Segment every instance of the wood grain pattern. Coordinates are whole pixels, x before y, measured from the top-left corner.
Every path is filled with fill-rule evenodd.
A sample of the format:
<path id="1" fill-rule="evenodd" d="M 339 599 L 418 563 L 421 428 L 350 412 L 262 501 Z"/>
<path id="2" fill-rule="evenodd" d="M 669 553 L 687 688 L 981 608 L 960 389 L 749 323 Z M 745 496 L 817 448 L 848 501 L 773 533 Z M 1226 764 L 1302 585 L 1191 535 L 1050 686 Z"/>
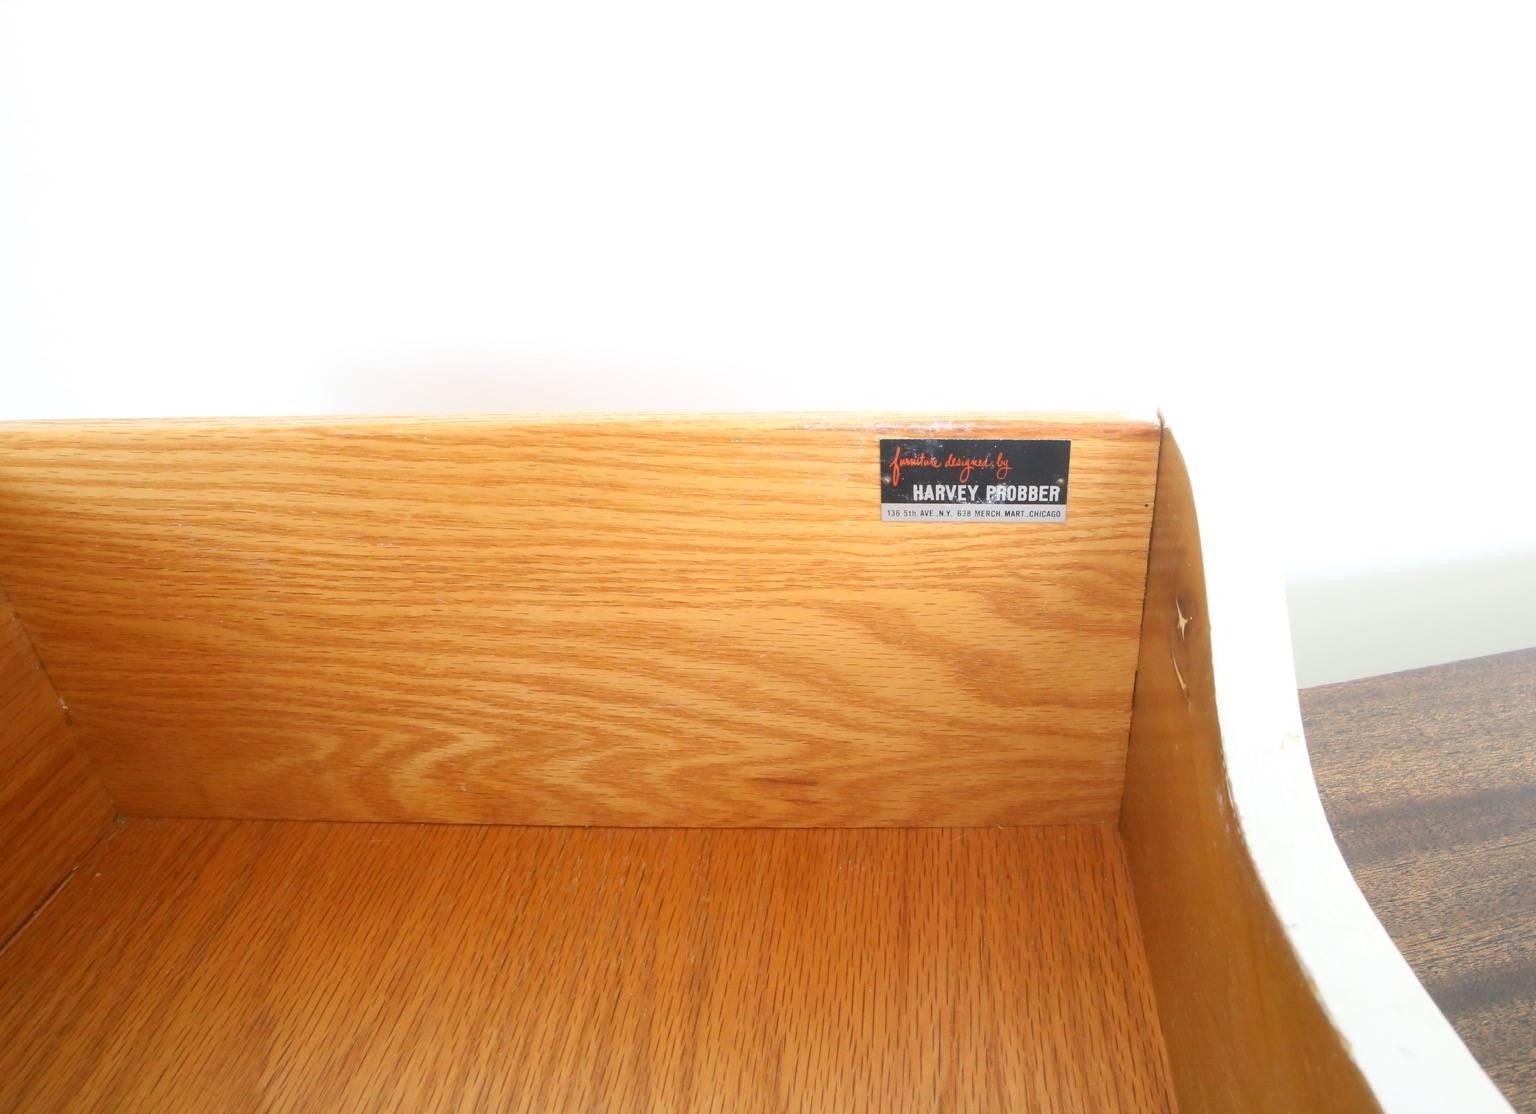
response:
<path id="1" fill-rule="evenodd" d="M 111 827 L 114 815 L 110 800 L 72 735 L 59 700 L 4 595 L 0 593 L 0 947 L 64 879 L 86 851 Z"/>
<path id="2" fill-rule="evenodd" d="M 0 959 L 0 1109 L 551 1111 L 1089 1111 L 1170 1111 L 1167 1079 L 1118 841 L 1112 828 L 845 830 L 589 830 L 132 819 Z"/>
<path id="3" fill-rule="evenodd" d="M 1118 809 L 1157 446 L 1156 421 L 1055 418 L 928 422 L 894 419 L 728 418 L 516 421 L 500 419 L 285 422 L 36 423 L 0 426 L 0 572 L 114 797 L 128 814 L 684 826 L 954 825 L 1112 820 Z M 1072 438 L 1070 521 L 1052 525 L 881 523 L 878 515 L 879 437 L 912 434 Z"/>
<path id="4" fill-rule="evenodd" d="M 1192 493 L 1177 443 L 1168 435 L 1162 452 L 1121 827 L 1182 1114 L 1357 1114 L 1381 1109 L 1321 1008 L 1276 919 L 1233 821 L 1214 688 L 1201 543 Z"/>
<path id="5" fill-rule="evenodd" d="M 1303 690 L 1301 702 L 1321 797 L 1347 863 L 1377 914 L 1436 1002 L 1517 1110 L 1536 1114 L 1536 725 L 1536 649 Z"/>
<path id="6" fill-rule="evenodd" d="M 1313 786 L 1299 721 L 1280 580 L 1265 585 L 1252 540 L 1265 536 L 1243 512 L 1256 499 L 1252 489 L 1234 481 L 1230 460 L 1207 454 L 1198 489 L 1171 432 L 1164 434 L 1121 828 L 1179 1105 L 1184 1114 L 1267 1112 L 1434 1114 L 1507 1111 L 1496 1091 L 1419 986 L 1354 885 L 1330 834 Z"/>

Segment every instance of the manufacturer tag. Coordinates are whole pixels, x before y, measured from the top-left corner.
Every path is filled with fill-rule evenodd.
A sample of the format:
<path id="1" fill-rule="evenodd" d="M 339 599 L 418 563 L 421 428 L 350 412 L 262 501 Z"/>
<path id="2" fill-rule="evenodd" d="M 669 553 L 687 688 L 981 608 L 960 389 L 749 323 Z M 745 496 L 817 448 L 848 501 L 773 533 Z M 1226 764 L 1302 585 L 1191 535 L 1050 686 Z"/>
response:
<path id="1" fill-rule="evenodd" d="M 1070 440 L 1022 440 L 890 438 L 881 440 L 881 512 L 884 521 L 980 521 L 1049 523 L 1067 521 Z"/>

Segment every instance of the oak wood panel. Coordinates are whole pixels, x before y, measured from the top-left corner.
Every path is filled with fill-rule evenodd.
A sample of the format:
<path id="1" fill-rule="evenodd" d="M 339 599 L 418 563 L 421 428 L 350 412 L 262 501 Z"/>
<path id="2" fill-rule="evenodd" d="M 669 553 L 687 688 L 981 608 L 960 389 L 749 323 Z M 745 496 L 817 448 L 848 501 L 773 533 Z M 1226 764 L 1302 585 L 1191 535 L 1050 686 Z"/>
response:
<path id="1" fill-rule="evenodd" d="M 18 424 L 0 427 L 0 569 L 121 810 L 131 814 L 623 825 L 950 825 L 1109 820 L 1118 809 L 1157 446 L 1156 421 L 1050 418 L 965 421 L 788 417 L 697 419 L 479 419 Z M 1063 524 L 881 523 L 879 437 L 909 434 L 1072 439 L 1069 521 Z"/>
<path id="2" fill-rule="evenodd" d="M 1508 1108 L 1421 988 L 1355 887 L 1329 832 L 1311 777 L 1299 721 L 1280 581 L 1265 584 L 1253 542 L 1265 535 L 1243 512 L 1263 496 L 1233 480 L 1231 460 L 1207 451 L 1204 473 L 1187 470 L 1179 443 L 1164 433 L 1121 827 L 1180 1110 L 1191 1114 L 1389 1111 L 1393 1114 L 1499 1112 Z"/>
<path id="3" fill-rule="evenodd" d="M 1536 649 L 1303 690 L 1301 703 L 1321 797 L 1347 863 L 1375 911 L 1434 999 L 1517 1110 L 1536 1113 Z"/>
<path id="4" fill-rule="evenodd" d="M 602 830 L 133 819 L 0 958 L 0 1109 L 551 1111 L 1125 1111 L 1170 1111 L 1166 1071 L 1117 835 L 1111 827 L 870 830 Z"/>
<path id="5" fill-rule="evenodd" d="M 1263 891 L 1233 820 L 1215 697 L 1201 543 L 1192 492 L 1178 444 L 1168 435 L 1162 449 L 1121 827 L 1181 1110 L 1186 1114 L 1294 1114 L 1358 1114 L 1381 1109 L 1311 990 Z"/>
<path id="6" fill-rule="evenodd" d="M 66 877 L 85 851 L 108 830 L 114 818 L 111 802 L 72 734 L 63 708 L 4 595 L 0 592 L 0 947 Z"/>

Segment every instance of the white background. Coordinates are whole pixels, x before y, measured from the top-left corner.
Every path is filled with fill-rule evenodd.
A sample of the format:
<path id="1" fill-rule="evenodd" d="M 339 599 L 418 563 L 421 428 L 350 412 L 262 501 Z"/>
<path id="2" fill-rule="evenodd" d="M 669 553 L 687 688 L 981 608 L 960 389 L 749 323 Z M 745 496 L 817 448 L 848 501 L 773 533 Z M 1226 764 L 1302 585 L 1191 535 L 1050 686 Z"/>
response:
<path id="1" fill-rule="evenodd" d="M 991 411 L 1068 406 L 1148 406 L 1219 421 L 1278 489 L 1272 539 L 1288 578 L 1301 682 L 1306 685 L 1536 643 L 1536 458 L 1530 381 L 1536 368 L 1536 21 L 1529 3 L 1011 4 L 442 2 L 6 0 L 0 17 L 0 417 L 591 409 L 845 409 Z"/>

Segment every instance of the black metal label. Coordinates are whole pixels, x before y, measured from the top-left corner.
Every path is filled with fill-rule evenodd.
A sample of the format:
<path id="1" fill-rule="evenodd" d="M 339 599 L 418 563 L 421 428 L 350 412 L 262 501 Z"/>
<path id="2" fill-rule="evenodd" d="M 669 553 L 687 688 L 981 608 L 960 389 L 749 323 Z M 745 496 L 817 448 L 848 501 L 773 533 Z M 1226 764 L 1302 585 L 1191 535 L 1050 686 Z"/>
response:
<path id="1" fill-rule="evenodd" d="M 1019 440 L 892 438 L 881 440 L 881 510 L 884 521 L 1064 522 L 1067 516 L 1070 440 Z"/>

